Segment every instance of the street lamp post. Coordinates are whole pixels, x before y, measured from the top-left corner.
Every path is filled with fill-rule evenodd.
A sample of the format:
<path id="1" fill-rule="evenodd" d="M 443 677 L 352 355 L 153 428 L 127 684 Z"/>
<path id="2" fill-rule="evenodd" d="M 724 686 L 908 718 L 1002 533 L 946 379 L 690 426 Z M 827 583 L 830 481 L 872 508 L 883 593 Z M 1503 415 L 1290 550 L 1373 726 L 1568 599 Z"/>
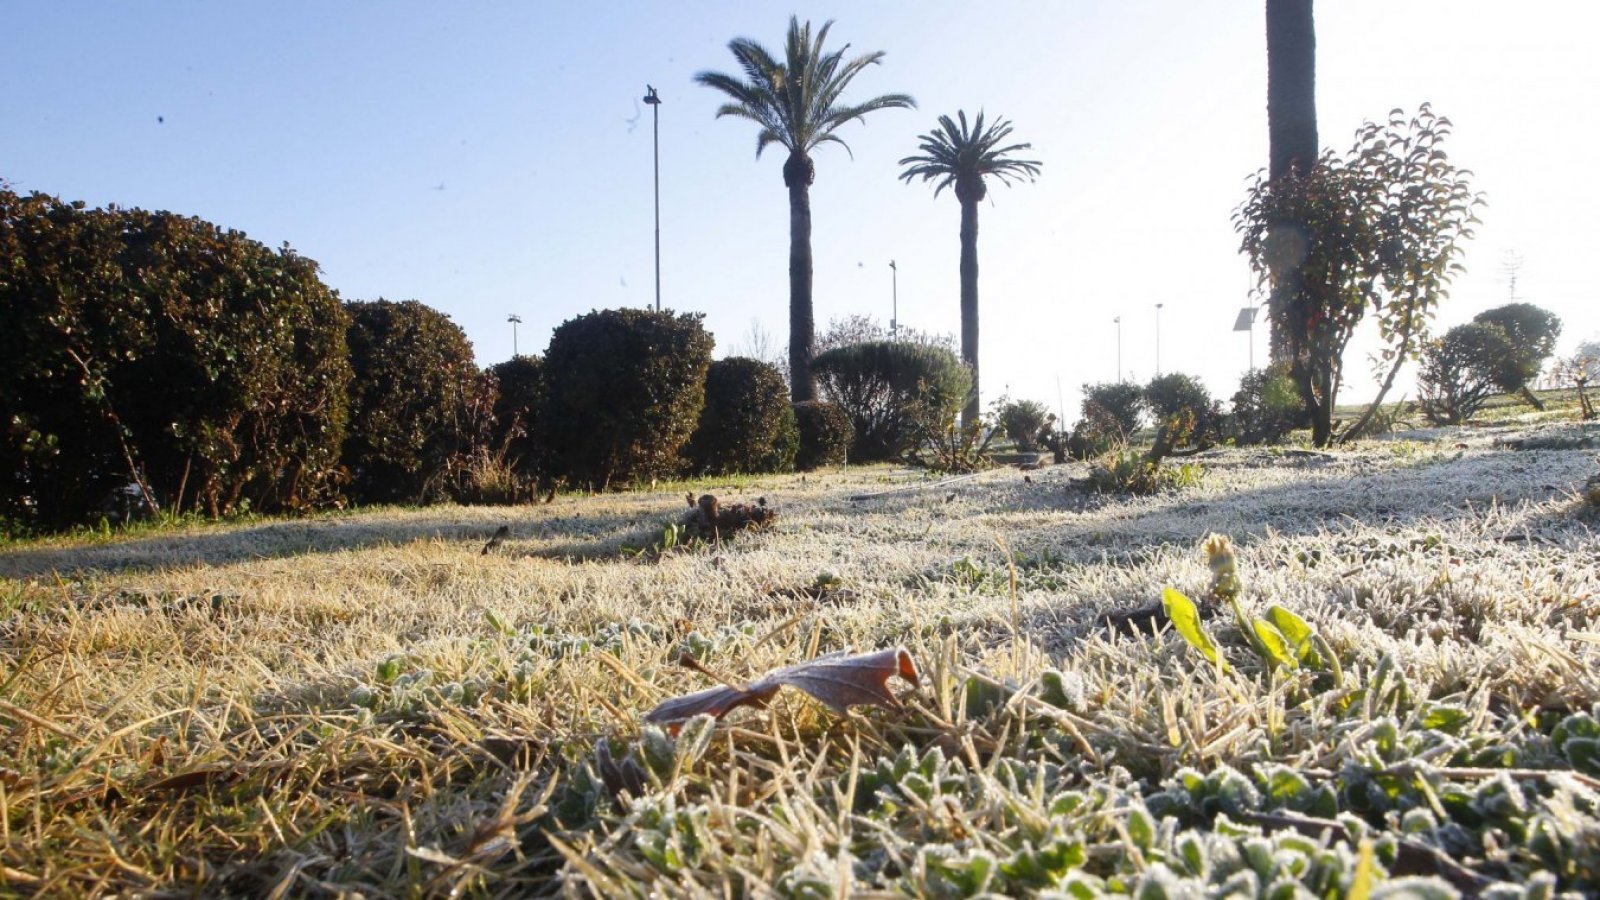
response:
<path id="1" fill-rule="evenodd" d="M 1160 352 L 1160 340 L 1161 336 L 1160 327 L 1160 313 L 1164 303 L 1155 303 L 1156 317 L 1156 328 L 1155 335 L 1156 339 L 1155 343 L 1156 347 L 1155 370 L 1157 378 L 1161 375 Z"/>
<path id="2" fill-rule="evenodd" d="M 1115 383 L 1121 383 L 1124 379 L 1122 367 L 1122 339 L 1121 316 L 1114 317 L 1114 323 L 1117 328 L 1117 363 Z"/>
<path id="3" fill-rule="evenodd" d="M 659 106 L 662 102 L 655 88 L 647 84 L 647 94 L 642 101 L 651 106 L 653 119 L 654 202 L 655 212 L 655 308 L 658 313 L 661 309 L 660 266 L 660 228 L 659 205 Z"/>
<path id="4" fill-rule="evenodd" d="M 507 320 L 513 326 L 513 359 L 519 355 L 518 351 L 517 334 L 517 325 L 522 322 L 521 317 L 515 314 L 510 314 Z"/>
<path id="5" fill-rule="evenodd" d="M 889 260 L 889 267 L 891 268 L 892 290 L 892 314 L 890 326 L 891 336 L 892 339 L 897 336 L 898 326 L 897 301 L 897 266 L 895 260 Z"/>

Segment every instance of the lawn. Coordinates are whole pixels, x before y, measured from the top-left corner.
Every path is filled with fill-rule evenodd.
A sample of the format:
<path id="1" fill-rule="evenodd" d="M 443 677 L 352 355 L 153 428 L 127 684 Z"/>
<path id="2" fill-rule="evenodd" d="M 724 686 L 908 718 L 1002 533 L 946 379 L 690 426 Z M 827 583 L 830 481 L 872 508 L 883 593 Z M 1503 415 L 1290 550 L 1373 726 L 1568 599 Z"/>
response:
<path id="1" fill-rule="evenodd" d="M 1233 447 L 1202 453 L 1199 486 L 1140 499 L 1087 492 L 1084 465 L 992 470 L 952 484 L 885 466 L 694 484 L 512 508 L 431 507 L 43 539 L 0 545 L 0 895 L 525 896 L 529 894 L 857 896 L 974 894 L 1336 896 L 1402 890 L 1535 896 L 1600 893 L 1600 553 L 1582 486 L 1595 471 L 1600 429 L 1511 418 L 1494 426 L 1409 432 L 1336 451 Z M 663 730 L 642 720 L 661 701 L 830 653 L 902 647 L 916 664 L 919 684 L 890 679 L 902 707 L 859 706 L 842 715 L 790 688 L 769 703 Z M 1214 582 L 1201 542 L 1212 532 L 1232 537 L 1247 620 L 1280 605 L 1316 632 L 1286 666 L 1255 647 L 1227 605 L 1202 625 L 1221 652 L 1213 663 L 1170 625 L 1144 632 L 1119 613 L 1158 605 L 1167 586 L 1204 602 Z M 686 514 L 685 491 L 775 508 L 776 524 L 711 545 L 667 546 L 662 529 Z M 484 553 L 499 525 L 510 536 Z"/>

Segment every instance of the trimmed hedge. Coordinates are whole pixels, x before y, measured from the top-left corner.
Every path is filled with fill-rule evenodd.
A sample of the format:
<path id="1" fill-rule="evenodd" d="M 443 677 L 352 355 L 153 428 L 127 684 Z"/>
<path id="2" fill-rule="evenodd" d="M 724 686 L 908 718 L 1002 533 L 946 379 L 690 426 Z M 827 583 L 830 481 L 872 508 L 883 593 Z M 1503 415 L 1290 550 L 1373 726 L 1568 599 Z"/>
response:
<path id="1" fill-rule="evenodd" d="M 970 373 L 953 352 L 944 348 L 899 342 L 875 341 L 836 347 L 814 358 L 813 371 L 825 396 L 846 410 L 855 433 L 849 456 L 856 462 L 900 459 L 915 439 L 910 418 L 914 407 L 920 406 L 933 418 L 953 418 L 963 405 L 971 383 Z"/>
<path id="2" fill-rule="evenodd" d="M 348 340 L 352 369 L 350 423 L 342 458 L 350 473 L 352 498 L 358 503 L 416 503 L 439 498 L 429 487 L 445 472 L 453 455 L 471 450 L 486 404 L 471 346 L 462 330 L 445 314 L 414 300 L 400 302 L 381 300 L 345 304 L 351 319 Z"/>
<path id="3" fill-rule="evenodd" d="M 59 528 L 115 513 L 116 507 L 223 515 L 246 509 L 267 512 L 297 511 L 336 498 L 338 451 L 346 425 L 346 318 L 335 295 L 319 280 L 317 264 L 286 247 L 276 250 L 200 219 L 134 209 L 92 209 L 37 193 L 23 197 L 0 185 L 0 384 L 0 515 L 29 528 Z"/>
<path id="4" fill-rule="evenodd" d="M 854 436 L 854 430 L 849 416 L 840 405 L 824 401 L 803 401 L 793 405 L 798 432 L 799 444 L 794 467 L 799 471 L 809 471 L 827 465 L 843 465 L 847 460 L 848 452 Z"/>
<path id="5" fill-rule="evenodd" d="M 562 478 L 574 486 L 603 490 L 619 482 L 648 480 L 672 474 L 681 466 L 679 454 L 697 424 L 705 395 L 705 378 L 711 362 L 712 339 L 702 326 L 703 315 L 623 309 L 598 311 L 569 320 L 555 330 L 545 357 L 548 404 L 535 432 L 550 454 L 550 477 Z"/>
<path id="6" fill-rule="evenodd" d="M 799 439 L 794 415 L 782 374 L 773 366 L 755 359 L 736 357 L 711 362 L 706 378 L 705 401 L 697 426 L 685 452 L 693 471 L 713 474 L 782 472 L 793 470 Z"/>

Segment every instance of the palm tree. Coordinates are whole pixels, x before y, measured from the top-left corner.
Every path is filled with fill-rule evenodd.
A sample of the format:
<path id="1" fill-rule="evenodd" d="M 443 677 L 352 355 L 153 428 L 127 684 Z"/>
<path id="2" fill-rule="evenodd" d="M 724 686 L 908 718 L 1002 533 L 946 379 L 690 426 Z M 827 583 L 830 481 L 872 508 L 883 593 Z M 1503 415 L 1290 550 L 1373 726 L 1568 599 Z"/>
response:
<path id="1" fill-rule="evenodd" d="M 940 128 L 921 136 L 922 155 L 903 158 L 898 164 L 906 167 L 900 177 L 909 183 L 919 176 L 925 181 L 938 179 L 934 196 L 951 185 L 961 206 L 960 239 L 960 286 L 962 355 L 972 374 L 971 391 L 962 415 L 964 424 L 976 423 L 979 412 L 979 351 L 977 234 L 978 230 L 978 205 L 987 195 L 985 176 L 992 175 L 1008 185 L 1014 180 L 1032 180 L 1040 173 L 1040 161 L 1007 158 L 1010 153 L 1031 148 L 1031 143 L 1000 145 L 1012 132 L 1011 122 L 1000 118 L 986 129 L 981 110 L 969 127 L 964 111 L 958 111 L 959 124 L 946 115 L 939 118 Z"/>
<path id="2" fill-rule="evenodd" d="M 809 189 L 816 172 L 810 153 L 824 142 L 849 147 L 835 132 L 843 125 L 878 109 L 915 107 L 914 99 L 904 94 L 885 94 L 857 104 L 842 103 L 841 94 L 858 73 L 882 59 L 883 51 L 864 54 L 847 61 L 842 56 L 849 46 L 828 53 L 822 49 L 833 21 L 826 22 L 813 38 L 810 21 L 803 26 L 791 15 L 782 63 L 757 42 L 747 38 L 734 38 L 728 45 L 742 70 L 743 78 L 718 72 L 700 72 L 694 80 L 732 98 L 718 109 L 717 117 L 730 116 L 748 119 L 758 124 L 757 158 L 769 144 L 778 143 L 789 151 L 782 170 L 790 205 L 790 329 L 789 356 L 792 401 L 815 400 L 815 384 L 810 371 L 813 339 L 811 224 Z"/>
<path id="3" fill-rule="evenodd" d="M 1265 7 L 1268 70 L 1269 178 L 1274 180 L 1306 172 L 1316 164 L 1319 153 L 1315 98 L 1315 38 L 1313 0 L 1266 0 Z M 1270 299 L 1271 351 L 1274 362 L 1286 359 L 1292 342 L 1286 331 L 1295 327 L 1291 321 L 1296 312 L 1287 308 L 1302 276 L 1296 270 L 1280 274 L 1286 287 L 1276 290 Z"/>

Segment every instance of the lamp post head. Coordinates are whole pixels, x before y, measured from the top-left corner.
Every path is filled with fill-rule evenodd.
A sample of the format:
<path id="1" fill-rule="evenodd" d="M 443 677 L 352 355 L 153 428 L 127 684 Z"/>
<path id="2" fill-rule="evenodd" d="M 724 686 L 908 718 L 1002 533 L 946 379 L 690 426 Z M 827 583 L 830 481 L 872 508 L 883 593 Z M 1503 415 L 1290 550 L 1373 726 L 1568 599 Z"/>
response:
<path id="1" fill-rule="evenodd" d="M 520 324 L 522 321 L 520 316 L 513 314 L 509 315 L 507 321 L 514 324 Z"/>
<path id="2" fill-rule="evenodd" d="M 647 93 L 642 101 L 650 105 L 658 105 L 662 102 L 655 88 L 647 84 Z"/>

